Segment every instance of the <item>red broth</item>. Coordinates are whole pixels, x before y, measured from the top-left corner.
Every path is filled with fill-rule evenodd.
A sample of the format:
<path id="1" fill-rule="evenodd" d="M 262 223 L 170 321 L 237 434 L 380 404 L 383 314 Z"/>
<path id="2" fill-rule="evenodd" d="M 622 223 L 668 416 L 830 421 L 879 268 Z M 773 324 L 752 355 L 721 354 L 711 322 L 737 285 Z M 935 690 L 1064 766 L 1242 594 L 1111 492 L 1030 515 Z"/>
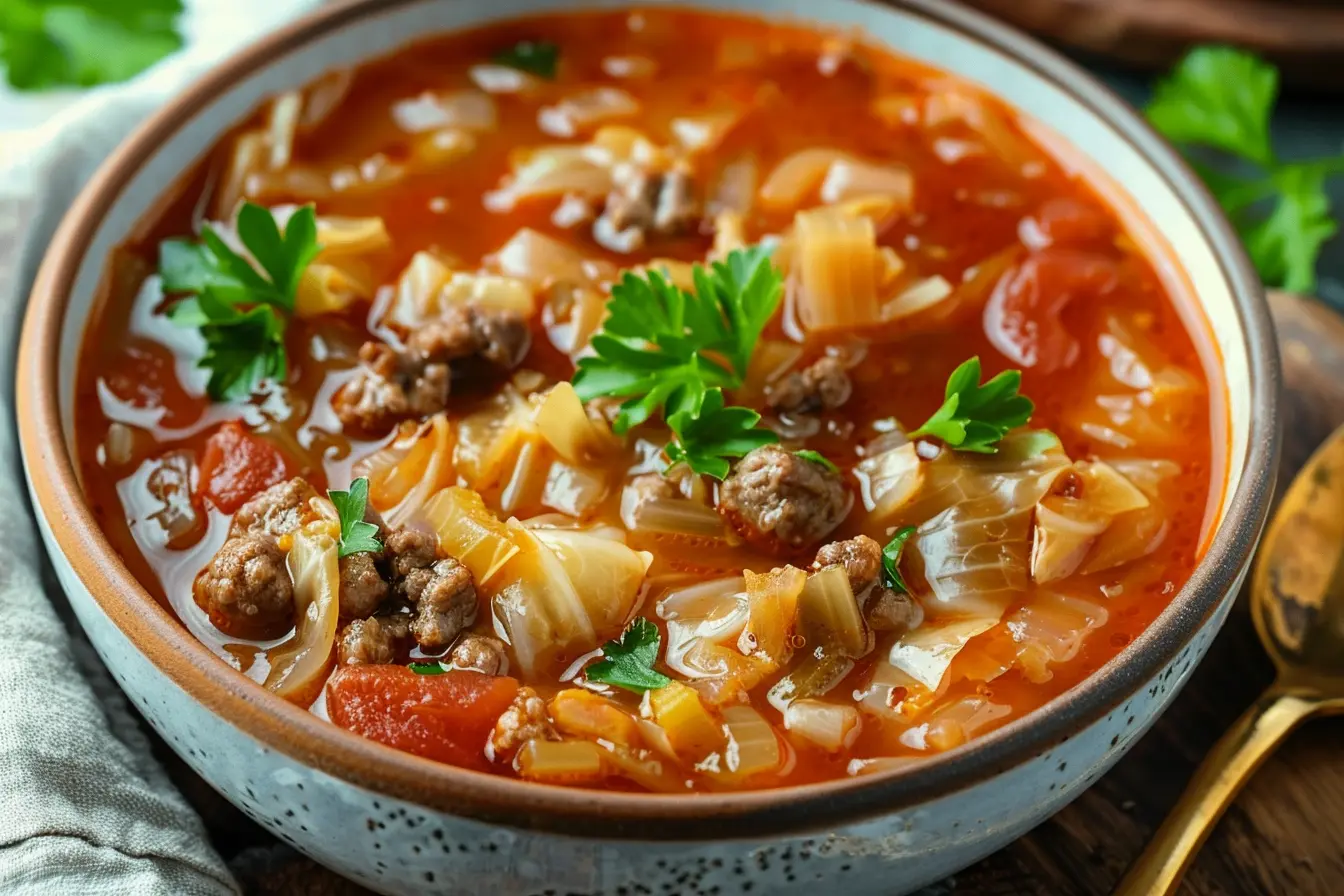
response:
<path id="1" fill-rule="evenodd" d="M 264 487 L 297 475 L 317 490 L 345 489 L 394 438 L 421 446 L 396 474 L 374 464 L 373 506 L 426 529 L 424 501 L 396 510 L 408 483 L 478 494 L 496 525 L 509 517 L 578 528 L 578 555 L 614 532 L 627 546 L 590 564 L 649 562 L 612 604 L 554 642 L 512 628 L 501 602 L 514 566 L 475 580 L 476 618 L 448 644 L 398 635 L 385 661 L 334 674 L 350 614 L 317 646 L 316 673 L 297 687 L 271 688 L 348 726 L 390 744 L 475 768 L 585 786 L 665 790 L 771 787 L 858 774 L 878 763 L 934 755 L 1028 713 L 1090 676 L 1147 627 L 1187 580 L 1200 556 L 1202 520 L 1221 494 L 1210 428 L 1219 394 L 1165 283 L 1094 187 L 1027 135 L 1013 110 L 964 82 L 844 36 L 743 18 L 670 10 L 538 17 L 426 41 L 295 94 L 301 121 L 291 138 L 271 129 L 284 98 L 239 128 L 177 186 L 171 202 L 113 257 L 84 345 L 77 385 L 77 441 L 83 480 L 101 525 L 142 584 L 222 659 L 263 685 L 296 637 L 289 622 L 258 640 L 216 627 L 234 609 L 197 601 L 193 585 L 229 537 L 234 512 Z M 574 376 L 573 331 L 590 331 L 618 273 L 655 262 L 675 280 L 735 242 L 772 245 L 784 296 L 755 349 L 752 370 L 727 398 L 760 411 L 787 448 L 817 451 L 838 469 L 787 473 L 835 479 L 852 505 L 820 537 L 760 538 L 715 478 L 677 473 L 670 491 L 695 524 L 679 535 L 628 522 L 635 475 L 658 471 L 668 432 L 658 416 L 576 467 L 600 493 L 578 499 L 541 488 L 558 455 L 526 422 L 546 390 Z M 283 334 L 288 372 L 239 399 L 209 398 L 199 329 L 173 323 L 156 265 L 164 240 L 195 237 L 206 219 L 227 236 L 241 198 L 272 209 L 313 204 L 318 219 L 378 219 L 386 236 L 336 257 L 320 256 L 345 307 L 290 318 Z M 332 404 L 358 373 L 366 340 L 396 354 L 423 324 L 402 303 L 416 255 L 439 265 L 429 301 L 444 303 L 446 272 L 499 278 L 534 307 L 522 320 L 531 344 L 511 370 L 457 370 L 437 428 L 410 412 L 400 427 L 352 428 Z M 900 526 L 918 526 L 899 564 L 907 595 L 884 575 L 848 603 L 862 645 L 826 662 L 826 687 L 799 671 L 823 644 L 792 607 L 819 547 L 863 535 L 884 546 Z M 1058 434 L 1059 446 L 990 454 L 961 452 L 938 437 L 903 438 L 940 407 L 949 373 L 975 355 L 989 376 L 1013 368 L 1035 406 L 1029 427 Z M 653 674 L 673 682 L 650 696 L 590 677 L 600 648 L 641 616 L 660 634 Z M 567 189 L 506 202 L 531 161 L 559 146 L 599 159 Z M 404 666 L 444 659 L 470 634 L 506 639 L 499 679 L 454 669 L 419 681 Z M 522 684 L 537 695 L 523 741 L 447 743 L 433 730 L 489 731 Z M 561 242 L 585 267 L 535 260 L 521 278 L 501 251 L 526 227 Z M 830 356 L 848 387 L 780 411 L 785 379 Z M 527 42 L 554 44 L 560 61 L 553 80 L 489 64 L 491 54 Z M 521 431 L 512 443 L 472 443 L 507 383 L 526 409 L 496 425 Z M 903 449 L 913 461 L 882 510 L 870 466 Z M 379 554 L 387 599 L 376 610 L 406 623 L 419 606 Z M 690 606 L 756 614 L 711 632 L 687 622 Z M 770 569 L 795 570 L 746 589 L 704 583 Z M 729 674 L 692 661 L 697 644 L 730 654 Z M 571 529 L 537 529 L 552 561 Z M 482 452 L 502 451 L 507 475 L 485 473 Z M 439 707 L 431 728 L 406 708 L 418 701 Z M 827 511 L 801 505 L 802 528 Z M 761 646 L 782 633 L 784 657 Z M 293 550 L 287 534 L 266 550 Z"/>

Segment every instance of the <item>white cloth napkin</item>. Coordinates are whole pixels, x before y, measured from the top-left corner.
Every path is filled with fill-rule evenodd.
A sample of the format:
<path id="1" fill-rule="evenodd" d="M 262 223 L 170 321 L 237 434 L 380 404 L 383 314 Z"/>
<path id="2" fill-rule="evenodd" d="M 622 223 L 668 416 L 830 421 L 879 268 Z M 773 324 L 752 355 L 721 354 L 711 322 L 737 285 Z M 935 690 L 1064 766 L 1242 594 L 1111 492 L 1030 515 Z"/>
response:
<path id="1" fill-rule="evenodd" d="M 63 596 L 47 571 L 23 484 L 14 425 L 14 369 L 17 337 L 30 284 L 54 229 L 82 185 L 128 131 L 207 66 L 250 37 L 293 15 L 313 0 L 201 0 L 192 7 L 196 31 L 186 50 L 126 85 L 96 90 L 64 109 L 38 130 L 13 133 L 0 118 L 0 894 L 237 894 L 237 884 L 208 841 L 201 822 L 152 758 L 146 736 L 105 670 L 74 625 Z M 202 14 L 220 22 L 222 27 L 201 29 Z"/>

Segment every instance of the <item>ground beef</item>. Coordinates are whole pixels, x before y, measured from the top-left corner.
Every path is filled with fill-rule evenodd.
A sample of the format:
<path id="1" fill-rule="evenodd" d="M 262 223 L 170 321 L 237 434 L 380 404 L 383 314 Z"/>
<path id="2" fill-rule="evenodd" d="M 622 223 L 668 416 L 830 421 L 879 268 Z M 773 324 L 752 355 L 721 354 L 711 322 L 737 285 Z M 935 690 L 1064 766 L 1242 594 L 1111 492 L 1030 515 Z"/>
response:
<path id="1" fill-rule="evenodd" d="M 233 517 L 230 529 L 230 538 L 246 534 L 267 535 L 275 538 L 292 532 L 298 529 L 309 513 L 311 499 L 317 497 L 317 493 L 307 481 L 301 478 L 296 478 L 274 485 L 254 496 L 240 507 Z"/>
<path id="2" fill-rule="evenodd" d="M 386 599 L 389 593 L 389 586 L 378 567 L 378 555 L 367 552 L 357 552 L 340 558 L 339 609 L 341 618 L 349 619 L 371 616 Z"/>
<path id="3" fill-rule="evenodd" d="M 337 638 L 338 665 L 377 664 L 391 664 L 399 661 L 403 656 L 410 637 L 409 625 L 410 617 L 405 614 L 394 614 L 354 620 L 345 627 Z"/>
<path id="4" fill-rule="evenodd" d="M 777 412 L 795 415 L 812 414 L 841 407 L 852 395 L 852 385 L 844 364 L 837 357 L 825 356 L 799 371 L 794 371 L 766 388 L 766 401 L 770 408 Z"/>
<path id="5" fill-rule="evenodd" d="M 838 563 L 844 567 L 855 595 L 861 595 L 876 582 L 881 572 L 882 548 L 880 544 L 868 536 L 860 535 L 851 539 L 833 542 L 822 547 L 817 553 L 813 568 L 818 570 Z"/>
<path id="6" fill-rule="evenodd" d="M 492 733 L 490 742 L 497 759 L 510 756 L 527 741 L 540 738 L 557 739 L 548 717 L 545 702 L 531 687 L 523 686 L 519 690 L 511 706 L 501 714 Z"/>
<path id="7" fill-rule="evenodd" d="M 448 659 L 452 666 L 459 669 L 473 669 L 489 675 L 498 675 L 504 672 L 507 660 L 504 643 L 492 637 L 473 634 L 467 634 L 462 637 L 450 652 Z"/>
<path id="8" fill-rule="evenodd" d="M 433 565 L 437 557 L 437 538 L 434 534 L 408 527 L 400 527 L 387 533 L 383 541 L 385 555 L 387 559 L 389 571 L 395 582 L 404 579 L 416 570 L 423 570 Z"/>
<path id="9" fill-rule="evenodd" d="M 451 384 L 450 368 L 444 363 L 415 363 L 384 343 L 369 341 L 362 346 L 359 353 L 361 365 L 354 378 L 339 389 L 333 399 L 333 407 L 344 427 L 362 432 L 372 433 L 385 431 L 398 421 L 411 417 L 425 417 L 441 411 L 447 407 Z"/>
<path id="10" fill-rule="evenodd" d="M 803 548 L 821 541 L 843 520 L 849 509 L 851 498 L 839 474 L 772 444 L 754 449 L 741 460 L 720 487 L 719 511 L 748 540 L 767 547 Z"/>
<path id="11" fill-rule="evenodd" d="M 256 640 L 267 640 L 283 636 L 293 627 L 295 614 L 293 586 L 286 566 L 286 557 L 273 538 L 265 534 L 242 534 L 229 537 L 196 580 L 194 586 L 194 598 L 219 630 L 230 636 Z"/>
<path id="12" fill-rule="evenodd" d="M 526 320 L 515 312 L 451 305 L 440 317 L 426 322 L 409 336 L 405 350 L 400 352 L 381 342 L 366 342 L 359 351 L 361 367 L 354 377 L 335 394 L 333 406 L 344 427 L 364 432 L 382 432 L 401 419 L 430 416 L 447 408 L 454 376 L 476 376 L 482 367 L 494 370 L 509 370 L 521 363 L 531 345 L 531 333 Z"/>
<path id="13" fill-rule="evenodd" d="M 675 169 L 663 173 L 636 172 L 608 195 L 602 214 L 594 221 L 593 233 L 598 242 L 612 251 L 631 252 L 643 246 L 650 234 L 674 235 L 686 232 L 694 226 L 699 214 L 690 176 L 685 170 Z"/>
<path id="14" fill-rule="evenodd" d="M 874 631 L 903 633 L 917 626 L 922 622 L 923 614 L 922 608 L 906 593 L 898 593 L 884 586 L 874 590 L 868 600 L 864 612 L 869 625 Z"/>
<path id="15" fill-rule="evenodd" d="M 420 646 L 428 650 L 439 650 L 447 647 L 474 621 L 479 603 L 470 571 L 453 558 L 437 560 L 428 570 L 415 570 L 406 580 L 406 593 L 415 592 L 416 612 L 411 624 L 411 632 Z"/>

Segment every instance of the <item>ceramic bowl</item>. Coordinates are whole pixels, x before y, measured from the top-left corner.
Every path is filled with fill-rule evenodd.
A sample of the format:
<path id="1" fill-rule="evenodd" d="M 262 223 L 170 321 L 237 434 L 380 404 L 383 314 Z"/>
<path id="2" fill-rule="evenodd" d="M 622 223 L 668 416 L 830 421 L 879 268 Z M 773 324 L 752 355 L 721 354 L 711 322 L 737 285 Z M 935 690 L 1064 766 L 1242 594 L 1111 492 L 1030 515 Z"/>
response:
<path id="1" fill-rule="evenodd" d="M 83 627 L 134 704 L 196 772 L 273 833 L 341 873 L 386 893 L 802 893 L 823 881 L 850 894 L 906 892 L 972 863 L 1044 820 L 1103 774 L 1170 703 L 1222 624 L 1244 574 L 1265 516 L 1277 453 L 1277 360 L 1269 317 L 1258 281 L 1214 203 L 1176 154 L 1119 100 L 1079 68 L 1010 29 L 941 0 L 877 3 L 860 0 L 717 0 L 707 8 L 816 20 L 829 28 L 862 29 L 873 41 L 986 86 L 1035 121 L 1045 138 L 1100 183 L 1181 294 L 1193 297 L 1183 310 L 1193 328 L 1210 333 L 1209 368 L 1223 372 L 1227 453 L 1225 500 L 1208 525 L 1207 552 L 1194 576 L 1150 629 L 1089 680 L 1039 710 L 961 748 L 885 773 L 783 790 L 689 797 L 623 794 L 556 788 L 470 772 L 400 753 L 327 724 L 256 686 L 201 646 L 139 585 L 95 525 L 71 460 L 74 374 L 81 336 L 110 252 L 155 206 L 165 189 L 227 130 L 269 96 L 338 68 L 383 55 L 427 34 L 576 5 L 562 0 L 367 0 L 325 9 L 230 58 L 151 118 L 107 161 L 65 218 L 35 285 L 22 339 L 18 386 L 21 440 L 31 490 L 50 555 Z M 585 0 L 582 7 L 651 6 L 658 0 Z"/>

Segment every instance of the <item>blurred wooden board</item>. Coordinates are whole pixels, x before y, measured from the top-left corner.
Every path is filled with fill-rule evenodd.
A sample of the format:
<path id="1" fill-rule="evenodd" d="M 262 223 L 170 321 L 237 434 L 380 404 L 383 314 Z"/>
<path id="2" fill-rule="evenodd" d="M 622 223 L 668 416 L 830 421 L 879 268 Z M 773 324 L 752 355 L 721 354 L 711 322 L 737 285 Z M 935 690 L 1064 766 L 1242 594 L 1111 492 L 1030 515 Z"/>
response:
<path id="1" fill-rule="evenodd" d="M 962 0 L 969 4 L 1067 49 L 1085 51 L 1125 65 L 1154 70 L 1166 69 L 1192 45 L 1203 43 L 1225 43 L 1252 49 L 1279 65 L 1286 83 L 1332 93 L 1344 93 L 1344 3 L 1339 0 Z"/>
<path id="2" fill-rule="evenodd" d="M 1023 838 L 929 892 L 945 896 L 1101 896 L 1108 893 L 1160 823 L 1209 747 L 1270 681 L 1273 669 L 1256 640 L 1243 598 L 1183 692 L 1156 725 L 1111 772 L 1060 813 Z M 1236 801 L 1197 858 L 1182 891 L 1183 896 L 1336 896 L 1344 889 L 1344 718 L 1309 722 L 1267 762 Z M 1312 300 L 1278 294 L 1271 297 L 1285 371 L 1285 448 L 1281 475 L 1290 476 L 1334 427 L 1344 421 L 1344 320 Z M 176 781 L 203 815 L 216 845 L 239 877 L 247 893 L 355 896 L 365 891 L 293 852 L 228 804 L 165 749 L 160 750 Z"/>

